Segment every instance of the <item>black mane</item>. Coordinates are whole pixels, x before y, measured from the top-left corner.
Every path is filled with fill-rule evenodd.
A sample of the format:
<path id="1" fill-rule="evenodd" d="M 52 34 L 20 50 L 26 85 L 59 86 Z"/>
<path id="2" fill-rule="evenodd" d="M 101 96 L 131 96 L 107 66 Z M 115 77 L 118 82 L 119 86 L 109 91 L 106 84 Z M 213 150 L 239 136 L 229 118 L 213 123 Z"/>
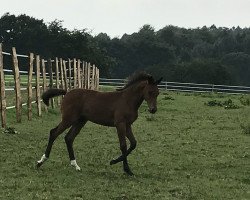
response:
<path id="1" fill-rule="evenodd" d="M 148 83 L 154 83 L 154 81 L 153 76 L 149 74 L 144 71 L 140 71 L 136 72 L 131 75 L 127 78 L 127 82 L 124 87 L 117 89 L 119 91 L 123 90 L 136 83 L 141 81 L 145 81 L 146 80 L 150 82 Z"/>

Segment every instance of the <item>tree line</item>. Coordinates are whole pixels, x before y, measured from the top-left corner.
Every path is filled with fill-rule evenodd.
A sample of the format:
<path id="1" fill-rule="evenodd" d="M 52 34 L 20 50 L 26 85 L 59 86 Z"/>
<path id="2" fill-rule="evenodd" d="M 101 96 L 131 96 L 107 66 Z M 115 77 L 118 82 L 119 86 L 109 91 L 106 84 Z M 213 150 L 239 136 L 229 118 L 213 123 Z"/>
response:
<path id="1" fill-rule="evenodd" d="M 250 28 L 244 28 L 236 27 L 230 28 L 213 26 L 189 29 L 169 25 L 157 31 L 150 25 L 144 25 L 139 31 L 129 35 L 125 34 L 120 38 L 111 38 L 105 32 L 94 36 L 85 29 L 81 30 L 69 30 L 63 27 L 61 21 L 57 20 L 47 23 L 41 20 L 25 15 L 21 15 L 17 16 L 6 13 L 0 19 L 0 42 L 4 43 L 5 49 L 10 49 L 13 45 L 22 53 L 35 52 L 47 57 L 59 56 L 65 58 L 70 57 L 72 58 L 77 57 L 95 64 L 100 68 L 101 77 L 125 78 L 130 74 L 137 70 L 145 70 L 151 73 L 157 77 L 162 76 L 168 81 L 191 82 L 201 83 L 222 84 L 250 85 Z"/>

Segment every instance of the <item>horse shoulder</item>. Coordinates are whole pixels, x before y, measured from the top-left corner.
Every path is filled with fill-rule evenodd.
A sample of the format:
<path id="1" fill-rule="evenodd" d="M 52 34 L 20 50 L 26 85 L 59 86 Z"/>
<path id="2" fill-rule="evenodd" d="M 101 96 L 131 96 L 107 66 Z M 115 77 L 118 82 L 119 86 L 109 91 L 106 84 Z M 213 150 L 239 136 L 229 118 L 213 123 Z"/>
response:
<path id="1" fill-rule="evenodd" d="M 120 107 L 122 108 L 116 110 L 114 114 L 114 117 L 115 123 L 125 122 L 127 124 L 132 124 L 138 117 L 138 111 L 130 108 L 131 107 L 125 106 L 124 107 Z"/>

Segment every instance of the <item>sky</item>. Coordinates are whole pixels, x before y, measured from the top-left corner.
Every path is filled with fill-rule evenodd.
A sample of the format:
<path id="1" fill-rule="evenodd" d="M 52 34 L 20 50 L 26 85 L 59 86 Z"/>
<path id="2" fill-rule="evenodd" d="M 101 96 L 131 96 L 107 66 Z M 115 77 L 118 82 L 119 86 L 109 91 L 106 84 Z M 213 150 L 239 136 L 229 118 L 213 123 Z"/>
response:
<path id="1" fill-rule="evenodd" d="M 56 19 L 63 21 L 63 26 L 69 30 L 78 29 L 87 29 L 92 35 L 96 35 L 101 32 L 106 33 L 111 37 L 121 37 L 124 33 L 131 34 L 138 31 L 144 24 L 150 24 L 156 31 L 168 25 L 171 25 L 188 28 L 194 28 L 201 27 L 205 25 L 209 27 L 214 24 L 218 27 L 220 26 L 230 28 L 239 26 L 243 28 L 250 27 L 250 0 L 13 0 L 9 1 L 5 0 L 1 0 L 0 7 L 0 16 L 7 12 L 17 15 L 24 14 L 34 17 L 38 19 L 42 19 L 46 22 L 50 22 Z"/>

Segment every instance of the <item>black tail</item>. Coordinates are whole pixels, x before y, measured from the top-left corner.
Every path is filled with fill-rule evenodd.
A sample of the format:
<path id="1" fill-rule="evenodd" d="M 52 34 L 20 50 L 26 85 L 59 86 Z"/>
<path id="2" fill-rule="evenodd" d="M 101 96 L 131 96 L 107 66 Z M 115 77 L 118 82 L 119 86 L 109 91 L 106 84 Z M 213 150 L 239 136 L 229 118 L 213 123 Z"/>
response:
<path id="1" fill-rule="evenodd" d="M 64 95 L 68 92 L 67 91 L 62 89 L 50 89 L 46 91 L 42 94 L 43 103 L 44 102 L 48 107 L 49 105 L 49 99 L 57 96 Z"/>

